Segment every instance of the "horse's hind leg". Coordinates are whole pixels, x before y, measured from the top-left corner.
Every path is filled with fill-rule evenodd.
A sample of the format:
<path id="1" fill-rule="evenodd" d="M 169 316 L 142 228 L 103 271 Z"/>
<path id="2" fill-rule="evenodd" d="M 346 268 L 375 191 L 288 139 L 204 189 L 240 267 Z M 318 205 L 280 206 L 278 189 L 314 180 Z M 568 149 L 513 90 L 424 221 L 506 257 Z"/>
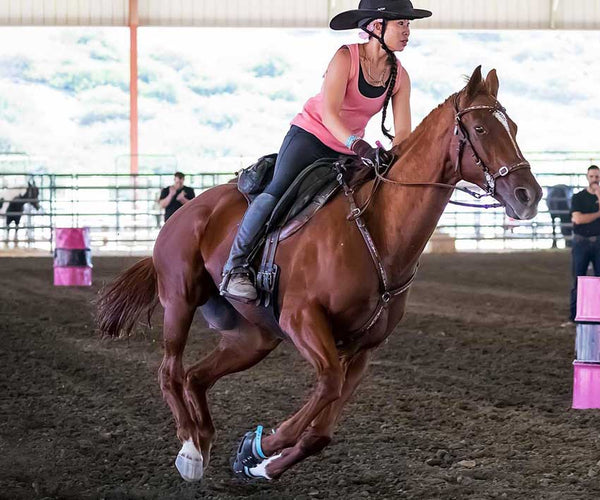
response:
<path id="1" fill-rule="evenodd" d="M 182 300 L 172 302 L 165 306 L 163 334 L 164 342 L 164 355 L 159 371 L 159 380 L 163 397 L 170 408 L 175 420 L 178 437 L 182 443 L 190 442 L 195 433 L 195 424 L 184 403 L 183 388 L 184 379 L 183 354 L 192 320 L 196 308 Z M 193 450 L 191 450 L 190 467 L 182 475 L 186 474 L 185 479 L 192 480 L 199 480 L 202 476 L 202 467 L 201 460 L 193 456 Z"/>
<path id="2" fill-rule="evenodd" d="M 215 433 L 207 399 L 207 391 L 222 377 L 228 374 L 245 370 L 253 366 L 269 354 L 281 341 L 267 331 L 249 323 L 240 316 L 236 328 L 221 332 L 221 339 L 217 347 L 201 361 L 189 368 L 186 374 L 184 388 L 185 398 L 197 430 L 194 440 L 200 447 L 206 467 L 210 457 L 210 451 Z"/>

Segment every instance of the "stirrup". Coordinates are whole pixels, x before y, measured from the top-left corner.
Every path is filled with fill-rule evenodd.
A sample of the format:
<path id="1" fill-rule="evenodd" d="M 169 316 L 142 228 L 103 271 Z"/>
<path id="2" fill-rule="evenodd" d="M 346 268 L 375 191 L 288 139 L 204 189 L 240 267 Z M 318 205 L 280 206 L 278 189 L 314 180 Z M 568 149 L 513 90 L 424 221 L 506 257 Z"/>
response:
<path id="1" fill-rule="evenodd" d="M 228 271 L 224 271 L 222 275 L 223 277 L 221 284 L 219 286 L 219 292 L 221 296 L 247 304 L 256 303 L 260 298 L 256 284 L 256 275 L 254 269 L 249 266 L 244 266 L 240 267 L 234 267 Z M 247 275 L 257 292 L 257 299 L 249 299 L 235 295 L 229 293 L 227 289 L 231 278 L 236 275 Z"/>

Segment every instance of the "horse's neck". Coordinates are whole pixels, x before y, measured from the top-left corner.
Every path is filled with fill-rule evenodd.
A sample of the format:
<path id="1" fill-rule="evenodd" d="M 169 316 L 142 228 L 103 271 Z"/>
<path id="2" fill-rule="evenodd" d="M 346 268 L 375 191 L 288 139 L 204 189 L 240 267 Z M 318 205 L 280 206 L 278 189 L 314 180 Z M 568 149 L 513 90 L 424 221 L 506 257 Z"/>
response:
<path id="1" fill-rule="evenodd" d="M 417 261 L 442 214 L 452 193 L 452 189 L 430 186 L 401 186 L 383 183 L 375 200 L 368 222 L 382 258 L 394 281 L 403 277 L 411 271 L 410 267 Z M 453 183 L 450 150 L 454 113 L 450 98 L 448 101 L 432 112 L 401 146 L 400 156 L 388 173 L 388 178 L 402 182 Z"/>

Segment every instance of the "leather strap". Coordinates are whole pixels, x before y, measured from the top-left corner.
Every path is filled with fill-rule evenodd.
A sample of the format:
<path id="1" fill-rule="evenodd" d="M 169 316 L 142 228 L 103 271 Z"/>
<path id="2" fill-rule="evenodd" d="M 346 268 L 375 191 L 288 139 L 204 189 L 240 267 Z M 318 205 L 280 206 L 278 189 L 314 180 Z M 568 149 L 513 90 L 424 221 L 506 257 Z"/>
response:
<path id="1" fill-rule="evenodd" d="M 279 268 L 274 262 L 280 236 L 281 228 L 277 229 L 267 235 L 261 263 L 256 279 L 257 287 L 264 291 L 263 296 L 263 304 L 266 308 L 272 301 Z"/>
<path id="2" fill-rule="evenodd" d="M 406 292 L 410 287 L 415 278 L 418 267 L 418 263 L 407 282 L 398 287 L 394 288 L 390 288 L 389 283 L 389 279 L 381 258 L 370 233 L 364 221 L 361 216 L 354 197 L 354 191 L 348 187 L 342 175 L 337 177 L 342 186 L 350 206 L 350 214 L 347 219 L 353 219 L 356 223 L 360 233 L 364 240 L 378 274 L 380 285 L 380 295 L 378 303 L 375 309 L 365 324 L 360 328 L 350 333 L 349 338 L 350 341 L 354 340 L 361 336 L 374 326 L 392 299 Z"/>

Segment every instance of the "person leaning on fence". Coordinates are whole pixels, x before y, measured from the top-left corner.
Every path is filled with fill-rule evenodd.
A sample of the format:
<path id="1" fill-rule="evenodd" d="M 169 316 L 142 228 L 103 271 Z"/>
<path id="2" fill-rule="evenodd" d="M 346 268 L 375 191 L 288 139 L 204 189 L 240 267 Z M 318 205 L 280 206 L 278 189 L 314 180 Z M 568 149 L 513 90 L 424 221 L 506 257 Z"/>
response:
<path id="1" fill-rule="evenodd" d="M 573 285 L 571 292 L 570 319 L 573 322 L 576 315 L 577 289 L 577 277 L 586 275 L 589 264 L 592 263 L 595 277 L 600 275 L 600 170 L 598 166 L 592 165 L 588 168 L 587 175 L 588 187 L 572 196 L 571 203 L 571 213 L 573 225 L 572 263 Z"/>
<path id="2" fill-rule="evenodd" d="M 165 222 L 172 216 L 175 211 L 195 197 L 195 193 L 193 189 L 184 185 L 185 175 L 179 171 L 174 174 L 174 182 L 171 186 L 163 188 L 160 195 L 159 202 L 160 207 L 165 209 L 165 213 L 164 218 Z"/>

